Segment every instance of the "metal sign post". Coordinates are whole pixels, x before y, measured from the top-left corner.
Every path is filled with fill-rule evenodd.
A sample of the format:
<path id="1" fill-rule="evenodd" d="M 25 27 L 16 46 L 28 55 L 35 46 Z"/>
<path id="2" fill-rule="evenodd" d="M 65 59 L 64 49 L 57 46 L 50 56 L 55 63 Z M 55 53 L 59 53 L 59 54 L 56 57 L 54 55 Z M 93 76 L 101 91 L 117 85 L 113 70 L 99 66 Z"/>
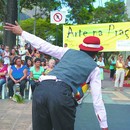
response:
<path id="1" fill-rule="evenodd" d="M 52 23 L 56 24 L 56 46 L 58 43 L 58 25 L 60 24 L 64 24 L 65 23 L 65 19 L 66 15 L 65 12 L 61 11 L 63 12 L 59 11 L 61 12 L 57 11 L 52 11 L 50 15 L 51 20 L 51 24 Z"/>
<path id="2" fill-rule="evenodd" d="M 56 25 L 56 47 L 58 44 L 58 25 Z"/>

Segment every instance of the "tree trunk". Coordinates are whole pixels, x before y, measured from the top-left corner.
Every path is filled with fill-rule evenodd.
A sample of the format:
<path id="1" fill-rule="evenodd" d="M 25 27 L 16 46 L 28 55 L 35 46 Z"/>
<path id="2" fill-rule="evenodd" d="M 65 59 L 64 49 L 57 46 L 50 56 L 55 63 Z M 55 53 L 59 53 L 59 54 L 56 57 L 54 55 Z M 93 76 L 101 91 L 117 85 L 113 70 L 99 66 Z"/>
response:
<path id="1" fill-rule="evenodd" d="M 17 0 L 7 0 L 7 13 L 6 13 L 4 22 L 6 22 L 14 24 L 17 19 Z M 13 46 L 16 45 L 16 34 L 15 36 L 12 32 L 8 31 L 5 30 L 4 33 L 4 44 L 10 47 L 11 50 Z"/>

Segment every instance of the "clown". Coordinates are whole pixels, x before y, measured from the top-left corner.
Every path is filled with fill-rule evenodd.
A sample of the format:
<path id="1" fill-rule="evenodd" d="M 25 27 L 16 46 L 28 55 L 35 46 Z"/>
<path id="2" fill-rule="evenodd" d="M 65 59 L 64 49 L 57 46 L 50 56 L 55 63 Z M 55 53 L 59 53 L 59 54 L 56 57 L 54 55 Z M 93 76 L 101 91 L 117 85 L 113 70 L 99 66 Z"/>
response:
<path id="1" fill-rule="evenodd" d="M 74 130 L 74 125 L 76 112 L 77 100 L 74 95 L 77 93 L 77 89 L 81 84 L 85 83 L 89 83 L 91 91 L 93 102 L 95 113 L 99 122 L 100 126 L 102 130 L 108 130 L 106 112 L 102 98 L 101 89 L 100 71 L 95 62 L 94 57 L 96 56 L 97 52 L 103 50 L 103 48 L 100 44 L 100 38 L 93 36 L 87 36 L 79 46 L 80 50 L 76 50 L 55 46 L 42 39 L 22 30 L 22 29 L 16 22 L 16 25 L 10 24 L 8 22 L 4 28 L 11 31 L 16 35 L 20 35 L 27 41 L 35 48 L 40 51 L 59 59 L 60 61 L 51 72 L 48 73 L 48 75 L 41 77 L 39 85 L 37 86 L 33 94 L 32 110 L 32 114 L 33 130 Z M 82 96 L 83 92 L 79 91 Z"/>

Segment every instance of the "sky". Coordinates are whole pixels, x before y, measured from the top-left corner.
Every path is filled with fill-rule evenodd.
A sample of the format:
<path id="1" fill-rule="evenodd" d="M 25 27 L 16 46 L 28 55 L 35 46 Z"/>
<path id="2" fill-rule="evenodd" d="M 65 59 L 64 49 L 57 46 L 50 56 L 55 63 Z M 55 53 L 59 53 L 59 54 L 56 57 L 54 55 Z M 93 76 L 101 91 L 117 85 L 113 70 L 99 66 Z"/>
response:
<path id="1" fill-rule="evenodd" d="M 97 1 L 93 3 L 95 7 L 98 7 L 100 5 L 101 7 L 103 3 L 103 7 L 104 5 L 104 3 L 109 1 L 110 0 L 95 0 Z M 100 2 L 102 1 L 102 3 Z"/>
<path id="2" fill-rule="evenodd" d="M 96 0 L 96 2 L 94 2 L 94 6 L 97 7 L 100 5 L 101 7 L 102 5 L 103 3 L 103 7 L 105 2 L 109 2 L 111 0 Z M 124 0 L 125 2 L 126 4 L 126 0 Z M 102 1 L 102 2 L 101 3 L 101 1 Z"/>

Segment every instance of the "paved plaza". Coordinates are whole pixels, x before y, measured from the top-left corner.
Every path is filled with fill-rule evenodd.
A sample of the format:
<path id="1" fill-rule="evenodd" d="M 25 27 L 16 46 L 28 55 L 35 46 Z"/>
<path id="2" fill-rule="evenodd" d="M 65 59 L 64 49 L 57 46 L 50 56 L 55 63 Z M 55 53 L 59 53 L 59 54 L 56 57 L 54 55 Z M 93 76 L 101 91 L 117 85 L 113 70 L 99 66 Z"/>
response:
<path id="1" fill-rule="evenodd" d="M 105 73 L 105 78 L 103 82 L 102 81 L 103 89 L 102 88 L 103 95 L 103 99 L 105 104 L 108 117 L 109 130 L 130 130 L 130 87 L 128 87 L 124 88 L 124 91 L 114 91 L 113 85 L 114 87 L 114 82 L 110 81 L 109 78 L 109 74 L 107 73 Z M 24 104 L 19 104 L 12 101 L 8 99 L 2 100 L 0 98 L 0 130 L 32 130 L 31 112 L 32 102 L 27 100 L 26 100 Z M 83 100 L 81 105 L 78 106 L 77 111 L 75 126 L 75 130 L 100 130 L 98 122 L 95 115 L 92 103 L 92 99 L 91 96 L 90 91 L 88 91 Z"/>

